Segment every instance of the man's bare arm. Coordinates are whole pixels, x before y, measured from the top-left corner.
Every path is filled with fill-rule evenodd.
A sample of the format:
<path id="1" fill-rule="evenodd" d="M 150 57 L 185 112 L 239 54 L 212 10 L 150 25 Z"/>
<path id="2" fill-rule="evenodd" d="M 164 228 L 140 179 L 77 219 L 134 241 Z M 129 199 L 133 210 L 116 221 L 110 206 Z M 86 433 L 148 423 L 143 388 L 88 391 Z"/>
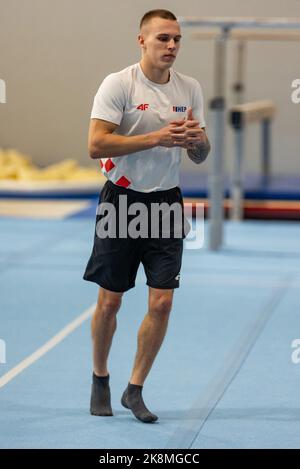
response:
<path id="1" fill-rule="evenodd" d="M 92 159 L 111 157 L 116 157 L 146 150 L 157 146 L 170 147 L 180 146 L 176 143 L 174 143 L 173 132 L 174 126 L 170 123 L 159 130 L 144 134 L 133 136 L 125 136 L 112 133 L 117 129 L 118 125 L 104 120 L 96 119 L 91 119 L 89 134 L 89 139 L 88 146 L 90 155 Z M 177 121 L 178 125 L 183 124 L 184 120 Z"/>
<path id="2" fill-rule="evenodd" d="M 158 144 L 158 139 L 155 132 L 133 136 L 124 136 L 112 133 L 117 129 L 118 125 L 110 122 L 98 119 L 91 119 L 89 131 L 88 147 L 90 156 L 92 159 L 111 157 L 115 157 L 145 150 L 152 148 Z"/>

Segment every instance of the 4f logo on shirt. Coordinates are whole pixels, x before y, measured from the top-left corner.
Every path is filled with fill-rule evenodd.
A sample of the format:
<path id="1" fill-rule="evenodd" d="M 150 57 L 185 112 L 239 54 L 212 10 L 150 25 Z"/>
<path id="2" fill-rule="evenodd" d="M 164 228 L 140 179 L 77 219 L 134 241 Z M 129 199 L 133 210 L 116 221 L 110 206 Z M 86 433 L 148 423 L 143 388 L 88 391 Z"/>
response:
<path id="1" fill-rule="evenodd" d="M 150 104 L 141 104 L 135 108 L 143 111 L 144 111 L 148 109 L 149 105 Z"/>
<path id="2" fill-rule="evenodd" d="M 186 106 L 173 106 L 173 112 L 184 112 L 188 109 L 187 108 Z"/>

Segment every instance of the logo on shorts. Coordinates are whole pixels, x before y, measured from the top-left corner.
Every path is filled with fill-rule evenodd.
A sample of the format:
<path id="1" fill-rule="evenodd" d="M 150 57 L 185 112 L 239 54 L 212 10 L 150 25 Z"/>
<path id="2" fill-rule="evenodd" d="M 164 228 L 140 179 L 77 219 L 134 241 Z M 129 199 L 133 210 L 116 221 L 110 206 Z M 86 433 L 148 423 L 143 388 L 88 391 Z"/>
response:
<path id="1" fill-rule="evenodd" d="M 187 108 L 186 106 L 173 106 L 173 112 L 184 112 L 188 109 Z"/>
<path id="2" fill-rule="evenodd" d="M 180 279 L 180 272 L 175 278 L 176 281 L 179 281 Z"/>

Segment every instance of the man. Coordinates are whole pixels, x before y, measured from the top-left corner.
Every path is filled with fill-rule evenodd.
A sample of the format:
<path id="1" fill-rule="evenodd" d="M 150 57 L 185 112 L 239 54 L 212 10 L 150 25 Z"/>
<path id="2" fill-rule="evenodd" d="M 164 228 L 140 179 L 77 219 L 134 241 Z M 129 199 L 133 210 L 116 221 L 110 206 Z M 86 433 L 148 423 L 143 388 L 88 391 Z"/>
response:
<path id="1" fill-rule="evenodd" d="M 102 170 L 108 179 L 101 192 L 101 203 L 111 203 L 116 209 L 118 220 L 121 216 L 120 196 L 127 196 L 130 203 L 143 202 L 149 209 L 153 204 L 165 202 L 170 206 L 175 202 L 183 208 L 182 196 L 179 187 L 179 168 L 182 148 L 186 149 L 189 157 L 196 163 L 204 161 L 209 153 L 210 145 L 205 132 L 202 91 L 200 85 L 195 79 L 176 72 L 172 67 L 179 50 L 181 37 L 179 25 L 174 14 L 166 10 L 152 10 L 144 15 L 140 24 L 139 44 L 142 50 L 141 61 L 105 78 L 95 96 L 89 132 L 89 152 L 92 159 L 100 159 Z M 132 411 L 136 418 L 146 423 L 156 421 L 158 417 L 148 410 L 142 398 L 142 388 L 165 336 L 172 303 L 174 289 L 178 288 L 184 235 L 179 238 L 172 236 L 174 225 L 168 240 L 164 237 L 141 239 L 99 237 L 96 229 L 93 250 L 83 278 L 100 286 L 97 305 L 92 321 L 93 356 L 94 364 L 90 411 L 92 415 L 112 416 L 107 360 L 116 326 L 116 316 L 120 307 L 123 293 L 134 286 L 139 263 L 143 264 L 149 288 L 149 309 L 138 331 L 138 345 L 131 377 L 121 399 L 122 405 Z"/>

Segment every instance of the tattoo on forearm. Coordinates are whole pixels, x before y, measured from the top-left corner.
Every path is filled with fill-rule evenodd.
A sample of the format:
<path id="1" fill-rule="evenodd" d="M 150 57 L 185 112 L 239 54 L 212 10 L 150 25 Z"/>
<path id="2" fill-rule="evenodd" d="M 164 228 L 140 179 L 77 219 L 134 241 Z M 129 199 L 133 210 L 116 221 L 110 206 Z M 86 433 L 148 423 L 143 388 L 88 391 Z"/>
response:
<path id="1" fill-rule="evenodd" d="M 198 145 L 196 149 L 192 150 L 187 150 L 188 155 L 189 157 L 194 163 L 199 164 L 205 161 L 209 153 L 211 148 L 210 143 L 208 139 L 206 139 L 206 141 L 199 145 Z"/>

